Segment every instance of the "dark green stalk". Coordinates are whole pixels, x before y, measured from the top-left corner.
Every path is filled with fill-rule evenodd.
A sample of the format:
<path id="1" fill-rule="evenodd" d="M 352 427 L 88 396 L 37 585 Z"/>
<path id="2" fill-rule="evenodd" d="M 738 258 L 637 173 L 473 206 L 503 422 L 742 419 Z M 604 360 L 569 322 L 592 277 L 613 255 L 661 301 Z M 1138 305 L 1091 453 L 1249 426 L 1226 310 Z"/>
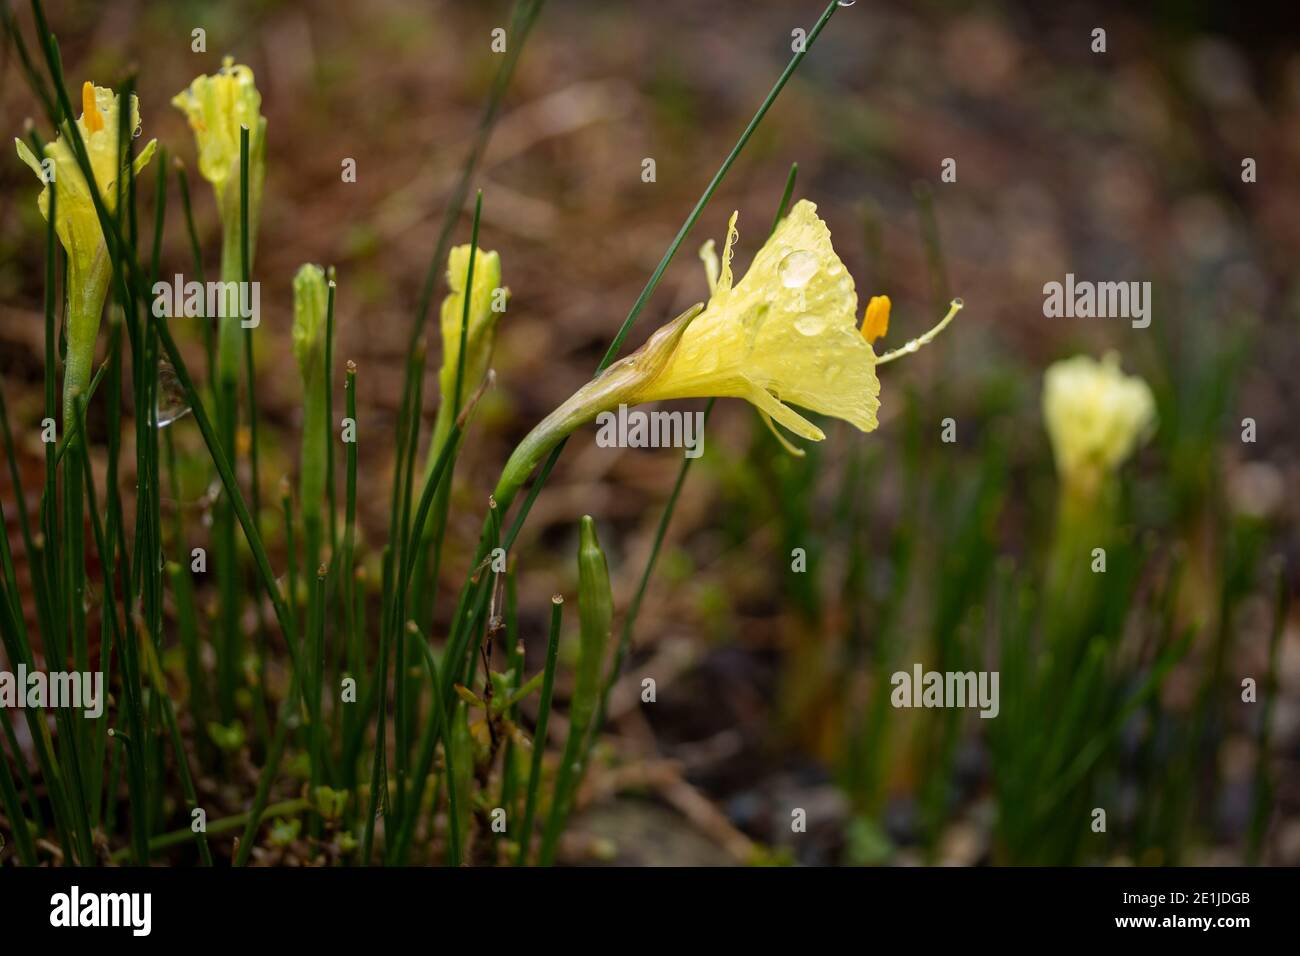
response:
<path id="1" fill-rule="evenodd" d="M 312 791 L 327 780 L 324 770 L 325 731 L 323 719 L 322 704 L 324 673 L 325 647 L 324 604 L 325 596 L 326 566 L 322 564 L 318 569 L 312 599 L 313 611 L 311 616 L 313 620 L 311 674 L 312 685 L 310 690 L 314 700 L 314 716 L 312 717 L 310 767 Z"/>
<path id="2" fill-rule="evenodd" d="M 453 415 L 459 415 L 461 408 L 461 396 L 463 385 L 470 308 L 473 297 L 473 279 L 478 245 L 482 206 L 482 190 L 478 190 L 472 224 L 471 241 L 467 270 L 465 291 L 463 298 L 462 321 L 461 325 L 453 401 Z"/>
<path id="3" fill-rule="evenodd" d="M 517 606 L 517 576 L 514 569 L 507 570 L 505 603 L 505 643 L 507 650 L 506 670 L 511 676 L 509 688 L 512 699 L 523 683 L 522 672 L 524 668 L 524 646 L 518 635 Z M 508 820 L 512 820 L 518 784 L 515 748 L 515 742 L 512 735 L 507 737 L 502 758 L 502 778 L 500 804 L 504 809 Z M 518 706 L 517 701 L 506 710 L 505 718 L 512 726 L 518 719 Z"/>
<path id="4" fill-rule="evenodd" d="M 453 866 L 459 866 L 461 862 L 460 832 L 457 789 L 455 779 L 453 750 L 451 735 L 447 733 L 445 708 L 439 695 L 439 677 L 432 650 L 414 622 L 408 622 L 408 630 L 414 638 L 416 644 L 422 651 L 433 695 L 433 713 L 437 726 L 437 736 L 444 741 L 444 775 L 448 783 L 449 861 Z"/>
<path id="5" fill-rule="evenodd" d="M 552 597 L 551 621 L 536 725 L 534 733 L 531 763 L 517 865 L 525 865 L 529 852 L 540 784 L 549 718 L 552 702 L 564 598 L 557 594 Z"/>
<path id="6" fill-rule="evenodd" d="M 325 397 L 326 412 L 322 424 L 326 453 L 326 497 L 328 501 L 331 560 L 339 545 L 337 523 L 337 512 L 335 466 L 335 457 L 332 441 L 332 433 L 334 418 L 333 391 L 333 358 L 335 327 L 335 301 L 336 285 L 333 266 L 327 270 L 328 282 L 325 349 L 325 370 L 326 374 Z"/>
<path id="7" fill-rule="evenodd" d="M 250 496 L 254 521 L 260 520 L 260 496 L 257 405 L 255 369 L 252 328 L 243 328 L 250 438 L 250 459 L 251 479 Z M 249 224 L 249 131 L 247 127 L 240 128 L 240 266 L 242 287 L 251 299 L 251 263 Z"/>
<path id="8" fill-rule="evenodd" d="M 187 233 L 190 244 L 196 281 L 205 286 L 202 252 L 194 222 L 187 174 L 183 163 L 178 156 L 174 161 L 179 186 Z M 212 322 L 200 311 L 209 382 L 216 382 L 216 369 L 215 332 Z M 200 308 L 205 308 L 205 302 Z"/>
<path id="9" fill-rule="evenodd" d="M 282 483 L 281 501 L 284 520 L 286 561 L 287 566 L 288 605 L 292 627 L 297 634 L 298 580 L 298 565 L 295 546 L 294 521 L 291 490 L 287 480 Z"/>
<path id="10" fill-rule="evenodd" d="M 401 481 L 401 505 L 398 532 L 399 548 L 394 554 L 393 569 L 398 572 L 397 588 L 389 610 L 389 632 L 395 644 L 393 717 L 394 729 L 397 821 L 404 819 L 408 764 L 410 758 L 409 745 L 410 729 L 413 716 L 408 698 L 410 687 L 403 623 L 406 606 L 406 583 L 410 577 L 402 570 L 409 556 L 415 552 L 411 516 L 411 505 L 423 390 L 423 375 L 415 375 L 410 407 L 412 412 Z M 418 345 L 414 358 L 422 369 L 424 362 L 424 349 Z"/>
<path id="11" fill-rule="evenodd" d="M 355 610 L 356 577 L 354 563 L 356 508 L 357 450 L 354 440 L 346 443 L 347 464 L 346 485 L 346 511 L 342 562 L 339 574 L 340 587 L 344 605 L 344 642 L 347 653 L 347 671 L 360 686 L 364 664 Z M 344 384 L 347 416 L 352 422 L 356 422 L 356 364 L 349 359 L 346 368 Z M 347 775 L 347 785 L 350 790 L 355 788 L 355 765 L 345 757 L 344 771 Z M 344 710 L 344 739 L 351 739 L 351 706 Z"/>

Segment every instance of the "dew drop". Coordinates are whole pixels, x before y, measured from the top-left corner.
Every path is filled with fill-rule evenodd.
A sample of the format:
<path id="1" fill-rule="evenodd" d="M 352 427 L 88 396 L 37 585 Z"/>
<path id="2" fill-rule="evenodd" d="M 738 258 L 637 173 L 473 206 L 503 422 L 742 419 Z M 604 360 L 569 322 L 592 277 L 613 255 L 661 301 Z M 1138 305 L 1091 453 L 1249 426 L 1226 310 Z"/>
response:
<path id="1" fill-rule="evenodd" d="M 959 308 L 965 307 L 962 298 L 958 297 L 953 299 L 951 304 Z"/>
<path id="2" fill-rule="evenodd" d="M 164 428 L 191 412 L 191 408 L 185 397 L 184 391 L 173 367 L 165 361 L 161 361 L 158 370 L 158 391 L 155 412 L 155 425 L 159 428 Z"/>
<path id="3" fill-rule="evenodd" d="M 779 273 L 782 283 L 786 288 L 795 289 L 804 287 L 818 270 L 817 258 L 811 253 L 803 250 L 796 250 L 785 257 L 779 265 Z"/>
<path id="4" fill-rule="evenodd" d="M 840 7 L 849 7 L 853 6 L 856 0 L 837 0 L 837 5 Z"/>
<path id="5" fill-rule="evenodd" d="M 821 316 L 811 313 L 805 313 L 796 318 L 794 326 L 797 331 L 806 336 L 815 336 L 820 334 L 826 329 L 826 322 Z"/>

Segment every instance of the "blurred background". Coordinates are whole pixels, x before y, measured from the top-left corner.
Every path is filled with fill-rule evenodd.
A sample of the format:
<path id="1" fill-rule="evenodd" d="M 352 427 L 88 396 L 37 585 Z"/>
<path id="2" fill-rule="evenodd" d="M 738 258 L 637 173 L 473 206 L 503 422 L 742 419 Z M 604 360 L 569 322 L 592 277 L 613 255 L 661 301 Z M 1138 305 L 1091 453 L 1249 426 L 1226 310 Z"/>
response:
<path id="1" fill-rule="evenodd" d="M 1300 630 L 1276 611 L 1297 584 L 1300 433 L 1296 432 L 1300 229 L 1300 62 L 1294 21 L 1247 6 L 986 3 L 880 2 L 840 9 L 723 184 L 628 340 L 627 350 L 708 292 L 695 250 L 739 209 L 738 275 L 763 241 L 792 163 L 799 165 L 796 195 L 816 202 L 860 295 L 893 298 L 889 349 L 932 326 L 955 295 L 967 308 L 935 345 L 882 370 L 881 427 L 868 436 L 835 422 L 804 460 L 787 457 L 744 402 L 720 401 L 677 508 L 564 858 L 572 862 L 665 863 L 1300 863 Z M 70 84 L 115 83 L 135 65 L 144 130 L 195 169 L 192 136 L 169 98 L 228 53 L 254 69 L 269 124 L 269 162 L 255 272 L 263 287 L 258 382 L 267 502 L 282 475 L 294 475 L 302 395 L 290 368 L 291 275 L 305 261 L 338 268 L 337 359 L 358 363 L 363 557 L 378 566 L 407 333 L 439 224 L 497 67 L 490 31 L 508 22 L 507 2 L 74 2 L 49 4 Z M 474 185 L 483 191 L 482 247 L 499 251 L 511 299 L 496 345 L 497 387 L 485 397 L 458 469 L 438 607 L 449 609 L 471 556 L 486 496 L 511 448 L 542 416 L 588 379 L 671 238 L 791 54 L 791 30 L 813 26 L 821 2 L 549 2 L 530 39 Z M 1111 349 L 1156 392 L 1160 429 L 1124 471 L 1120 546 L 1091 612 L 1105 657 L 1076 701 L 1007 676 L 1050 666 L 1054 608 L 1043 600 L 1044 562 L 1054 534 L 1057 481 L 1039 407 L 1043 369 L 1055 359 Z M 594 514 L 611 560 L 619 626 L 681 462 L 678 451 L 597 448 L 590 428 L 575 434 L 516 545 L 521 623 L 531 671 L 540 666 L 551 593 L 574 594 L 578 517 Z M 0 365 L 36 489 L 42 478 L 42 227 L 32 174 L 12 153 L 0 166 Z M 888 676 L 912 666 L 1002 669 L 1003 716 L 890 708 Z M 1069 274 L 1098 281 L 1151 281 L 1153 323 L 1043 317 L 1043 285 Z M 12 137 L 39 111 L 8 48 L 0 65 L 0 125 Z M 173 507 L 198 518 L 207 506 L 202 444 L 191 423 L 172 435 L 197 464 Z M 195 188 L 195 216 L 213 273 L 221 240 L 210 191 Z M 177 220 L 166 225 L 162 274 L 189 270 L 189 240 Z M 432 422 L 437 342 L 431 342 L 426 415 Z M 1107 832 L 1091 832 L 1090 808 L 1108 808 Z M 642 678 L 656 679 L 657 701 L 640 703 Z M 1241 702 L 1245 677 L 1260 684 L 1258 703 Z M 807 572 L 791 572 L 791 549 L 807 550 Z M 956 420 L 956 443 L 940 443 L 942 419 Z M 199 331 L 177 329 L 199 362 Z M 191 52 L 193 28 L 206 29 L 206 53 Z M 807 832 L 791 832 L 793 810 L 806 810 Z M 356 160 L 356 183 L 340 181 L 344 159 Z M 1106 29 L 1106 53 L 1091 52 L 1096 27 Z M 956 183 L 939 179 L 946 158 L 956 160 Z M 1242 182 L 1243 159 L 1255 160 L 1257 181 Z M 1256 441 L 1241 441 L 1245 417 L 1257 422 Z M 16 4 L 19 26 L 31 36 L 30 10 Z"/>

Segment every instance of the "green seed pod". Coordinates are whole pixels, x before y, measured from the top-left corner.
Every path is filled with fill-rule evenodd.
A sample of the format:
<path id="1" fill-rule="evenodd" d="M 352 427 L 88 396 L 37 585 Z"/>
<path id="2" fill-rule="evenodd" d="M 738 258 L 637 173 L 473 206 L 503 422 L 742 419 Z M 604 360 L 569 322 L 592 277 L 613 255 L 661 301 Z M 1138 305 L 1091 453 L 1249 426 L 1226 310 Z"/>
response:
<path id="1" fill-rule="evenodd" d="M 598 705 L 601 692 L 601 672 L 612 628 L 613 598 L 606 558 L 597 537 L 595 523 L 591 516 L 584 516 L 581 521 L 579 559 L 580 649 L 571 714 L 575 726 L 585 735 Z"/>
<path id="2" fill-rule="evenodd" d="M 611 633 L 613 613 L 613 598 L 606 558 L 597 538 L 594 519 L 585 515 L 581 520 L 579 554 L 579 591 L 580 613 L 579 654 L 570 709 L 570 726 L 563 755 L 557 773 L 550 808 L 539 854 L 541 865 L 551 865 L 581 778 L 583 755 L 589 733 L 597 731 L 591 726 L 601 698 L 603 664 Z"/>

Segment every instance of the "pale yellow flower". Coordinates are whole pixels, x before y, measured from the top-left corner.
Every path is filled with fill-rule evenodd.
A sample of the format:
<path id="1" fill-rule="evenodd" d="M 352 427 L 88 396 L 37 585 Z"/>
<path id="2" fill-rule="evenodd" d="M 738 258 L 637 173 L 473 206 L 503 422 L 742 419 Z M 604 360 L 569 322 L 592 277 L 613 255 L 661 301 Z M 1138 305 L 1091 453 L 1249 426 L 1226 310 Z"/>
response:
<path id="1" fill-rule="evenodd" d="M 716 275 L 707 307 L 685 327 L 678 343 L 658 373 L 648 377 L 622 399 L 629 404 L 678 398 L 731 396 L 745 399 L 795 434 L 815 441 L 825 438 L 822 430 L 792 409 L 790 404 L 841 419 L 866 432 L 876 429 L 879 389 L 874 351 L 856 328 L 857 298 L 853 280 L 832 247 L 830 233 L 811 201 L 798 201 L 761 249 L 743 279 L 733 285 L 732 258 L 737 234 L 735 214 L 731 218 L 721 264 L 711 266 L 706 255 L 706 271 Z"/>
<path id="2" fill-rule="evenodd" d="M 697 305 L 655 332 L 639 350 L 610 366 L 551 413 L 516 448 L 494 493 L 498 503 L 507 503 L 542 456 L 562 438 L 603 411 L 631 404 L 695 397 L 738 397 L 753 404 L 771 427 L 773 420 L 803 438 L 822 441 L 825 433 L 791 406 L 796 406 L 849 422 L 865 433 L 877 428 L 880 386 L 875 366 L 917 350 L 941 331 L 963 306 L 957 299 L 940 325 L 896 351 L 877 357 L 867 337 L 856 327 L 857 297 L 852 278 L 832 247 L 829 231 L 812 202 L 801 200 L 790 210 L 760 250 L 743 279 L 733 282 L 732 259 L 737 233 L 734 213 L 721 261 L 709 242 L 701 250 L 711 294 L 707 306 Z M 879 326 L 888 300 L 881 297 L 872 320 Z M 773 427 L 788 451 L 800 453 Z"/>
<path id="3" fill-rule="evenodd" d="M 249 195 L 250 247 L 255 236 L 265 171 L 266 121 L 260 114 L 261 96 L 255 84 L 253 71 L 247 65 L 235 64 L 233 57 L 227 56 L 217 74 L 197 76 L 187 88 L 173 98 L 171 103 L 185 114 L 196 137 L 199 172 L 214 188 L 223 223 L 229 231 L 239 224 L 240 157 L 241 126 L 249 129 Z"/>
<path id="4" fill-rule="evenodd" d="M 498 253 L 479 248 L 474 257 L 473 287 L 470 294 L 465 357 L 460 396 L 461 405 L 485 376 L 494 346 L 496 325 L 503 312 L 509 293 L 501 284 L 501 263 Z M 443 350 L 440 384 L 443 404 L 450 407 L 455 404 L 455 392 L 470 254 L 470 244 L 454 247 L 449 253 L 447 276 L 449 292 L 442 303 L 440 321 Z"/>
<path id="5" fill-rule="evenodd" d="M 213 185 L 222 226 L 221 281 L 240 282 L 243 278 L 244 241 L 241 202 L 241 129 L 248 129 L 248 234 L 246 238 L 250 265 L 256 245 L 266 164 L 266 119 L 260 115 L 261 98 L 251 69 L 226 56 L 218 73 L 199 76 L 170 102 L 185 114 L 196 138 L 200 174 Z M 238 381 L 242 347 L 241 324 L 235 316 L 222 317 L 219 328 L 217 374 L 228 388 Z"/>
<path id="6" fill-rule="evenodd" d="M 447 280 L 449 291 L 441 306 L 440 329 L 442 341 L 442 363 L 439 374 L 441 398 L 429 447 L 425 472 L 426 478 L 431 477 L 450 433 L 457 411 L 464 407 L 487 374 L 495 341 L 496 327 L 508 301 L 509 290 L 501 286 L 502 271 L 499 253 L 479 248 L 474 255 L 474 269 L 467 317 L 465 308 L 471 245 L 465 244 L 451 249 L 448 258 Z M 465 333 L 465 357 L 458 402 L 456 391 L 462 329 L 463 324 Z M 427 541 L 431 540 L 436 526 L 435 516 L 432 512 L 422 531 Z M 445 507 L 445 484 L 439 492 L 438 509 Z"/>
<path id="7" fill-rule="evenodd" d="M 70 142 L 67 128 L 44 147 L 45 166 L 23 140 L 15 140 L 18 154 L 46 185 L 37 200 L 40 211 L 48 220 L 52 177 L 55 191 L 55 229 L 68 258 L 68 342 L 64 410 L 68 415 L 73 392 L 87 387 L 96 338 L 111 275 L 110 258 L 93 199 Z M 125 163 L 132 141 L 139 133 L 141 123 L 137 98 L 132 96 L 125 125 L 119 136 L 119 97 L 112 90 L 85 82 L 82 93 L 83 115 L 76 121 L 100 198 L 109 214 L 116 210 L 120 178 L 126 175 Z M 155 153 L 156 140 L 150 140 L 131 163 L 138 176 Z M 125 195 L 125 180 L 120 185 Z"/>
<path id="8" fill-rule="evenodd" d="M 1088 356 L 1078 356 L 1057 362 L 1048 368 L 1044 377 L 1043 412 L 1058 471 L 1067 484 L 1085 490 L 1095 488 L 1103 478 L 1115 471 L 1154 430 L 1156 423 L 1155 401 L 1147 384 L 1141 377 L 1124 375 L 1120 369 L 1119 355 L 1111 351 L 1099 362 Z"/>

